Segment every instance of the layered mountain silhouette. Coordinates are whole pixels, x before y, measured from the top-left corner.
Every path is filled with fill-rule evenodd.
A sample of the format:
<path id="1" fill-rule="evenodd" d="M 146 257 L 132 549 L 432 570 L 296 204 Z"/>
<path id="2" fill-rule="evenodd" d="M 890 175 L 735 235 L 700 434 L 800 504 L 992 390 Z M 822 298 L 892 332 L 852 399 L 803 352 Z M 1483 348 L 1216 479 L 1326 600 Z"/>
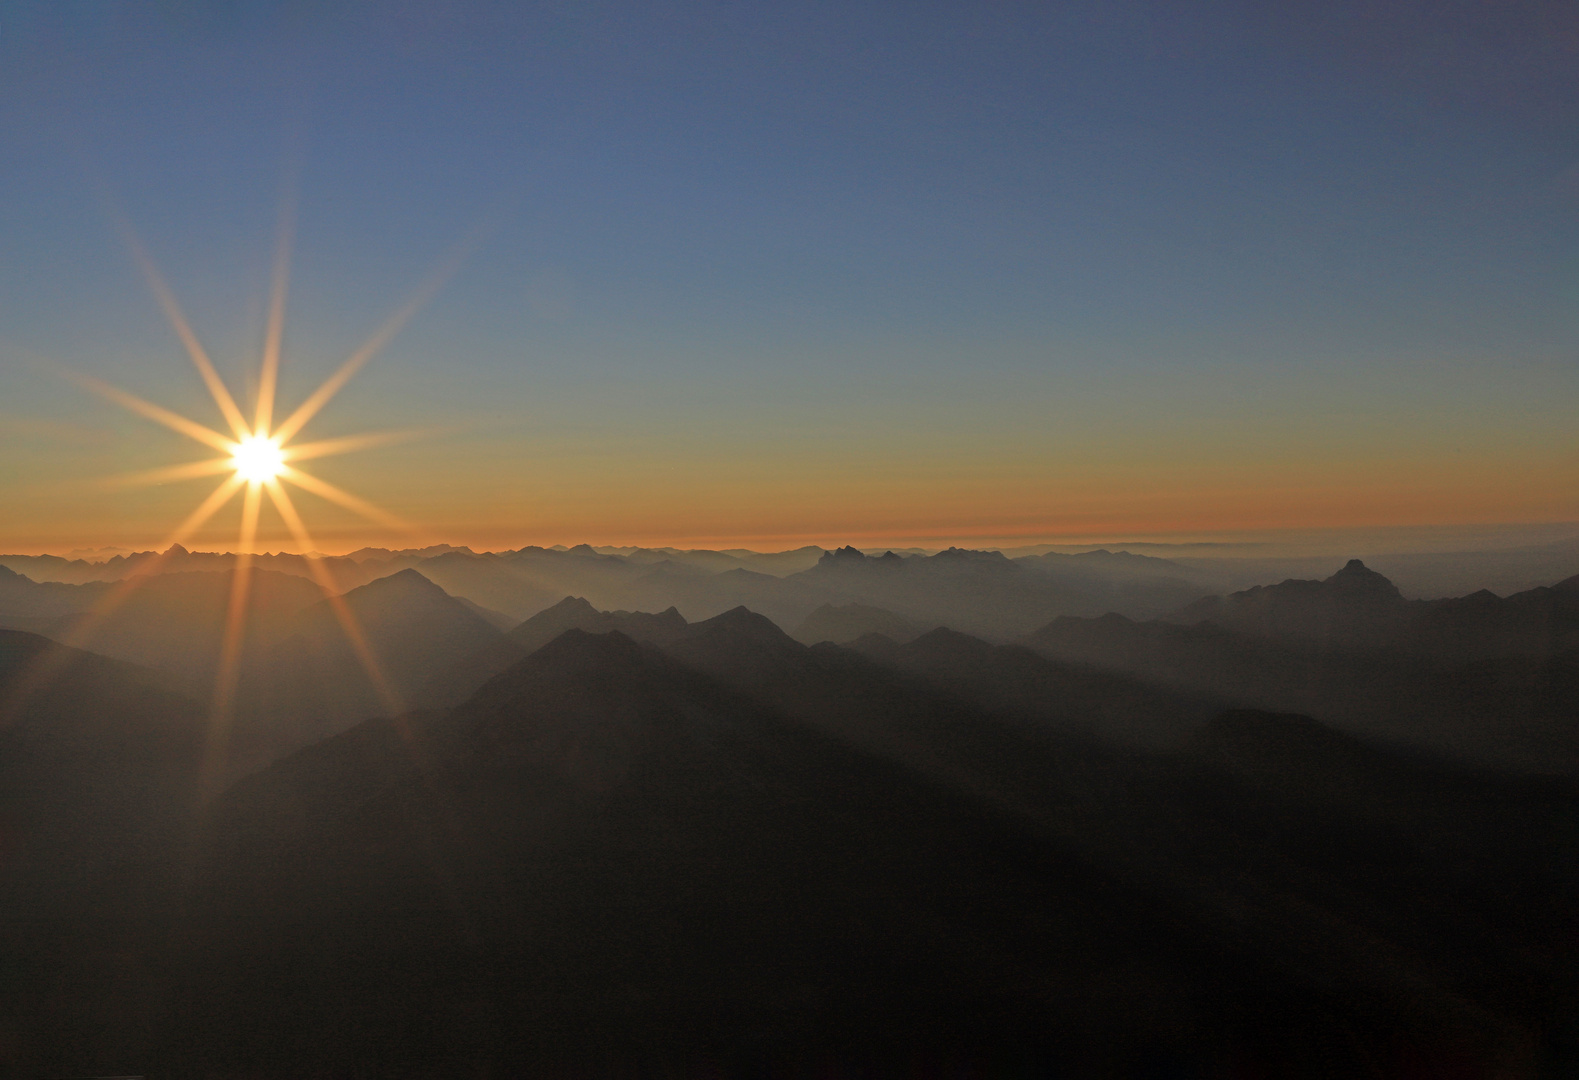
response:
<path id="1" fill-rule="evenodd" d="M 640 640 L 666 640 L 687 627 L 686 621 L 673 606 L 658 614 L 621 611 L 598 611 L 584 597 L 567 597 L 558 603 L 531 617 L 510 630 L 509 637 L 531 653 L 571 629 L 600 633 L 619 630 Z"/>
<path id="2" fill-rule="evenodd" d="M 1090 664 L 1262 708 L 1309 713 L 1349 729 L 1478 761 L 1561 769 L 1579 760 L 1579 733 L 1573 724 L 1579 691 L 1579 578 L 1502 599 L 1486 592 L 1454 600 L 1408 601 L 1382 576 L 1353 561 L 1322 582 L 1294 580 L 1193 603 L 1167 622 L 1137 623 L 1113 613 L 1098 619 L 1059 618 L 1028 637 L 1025 643 L 1049 657 Z"/>
<path id="3" fill-rule="evenodd" d="M 812 547 L 771 554 L 664 549 L 525 548 L 491 554 L 443 545 L 402 551 L 368 549 L 319 561 L 342 591 L 413 568 L 454 596 L 519 622 L 566 595 L 583 596 L 601 610 L 660 611 L 672 606 L 690 619 L 707 618 L 737 606 L 748 606 L 784 626 L 796 627 L 824 605 L 878 607 L 928 628 L 942 624 L 1006 641 L 1016 638 L 1060 614 L 1097 615 L 1113 609 L 1141 619 L 1171 612 L 1212 589 L 1218 577 L 1200 574 L 1179 562 L 1106 550 L 1009 559 L 998 553 L 950 549 L 931 556 L 886 554 L 870 557 L 848 546 L 833 553 Z M 82 582 L 119 580 L 131 574 L 229 572 L 233 556 L 189 551 L 177 546 L 161 554 L 146 552 L 93 563 L 46 556 L 0 556 L 0 564 L 40 581 Z M 268 553 L 253 560 L 258 569 L 311 579 L 313 571 L 304 557 Z"/>
<path id="4" fill-rule="evenodd" d="M 1561 1004 L 1562 945 L 1574 911 L 1559 887 L 1570 782 L 1497 780 L 1400 758 L 1301 716 L 1229 712 L 951 633 L 935 633 L 876 658 L 829 644 L 803 647 L 759 615 L 740 609 L 680 629 L 669 618 L 665 647 L 571 628 L 489 681 L 455 710 L 366 721 L 240 781 L 204 811 L 197 848 L 171 835 L 146 863 L 80 868 L 84 884 L 118 873 L 151 898 L 107 932 L 129 977 L 111 988 L 53 997 L 25 1022 L 24 1051 L 96 1069 L 424 1074 L 466 1063 L 496 1071 L 861 1069 L 880 1074 L 944 1064 L 1001 1071 L 1063 1063 L 1076 1075 L 1383 1074 L 1447 1068 L 1489 1077 L 1537 1044 L 1560 1054 L 1546 1024 Z M 46 935 L 8 943 L 19 970 L 41 972 L 43 940 L 70 987 L 97 978 L 98 939 L 57 920 Z M 1095 737 L 1088 709 L 1123 696 L 1180 736 L 1163 752 Z M 193 720 L 172 698 L 176 727 L 149 732 L 150 760 L 191 761 Z M 190 821 L 190 790 L 177 786 L 166 810 L 139 809 L 130 820 Z M 44 791 L 51 767 L 8 749 L 9 773 Z M 137 678 L 114 664 L 96 677 Z"/>
<path id="5" fill-rule="evenodd" d="M 56 637 L 65 635 L 77 616 L 90 609 L 111 586 L 106 582 L 78 585 L 48 581 L 39 583 L 0 564 L 0 627 L 34 632 Z"/>
<path id="6" fill-rule="evenodd" d="M 0 1066 L 17 1075 L 910 1075 L 932 1073 L 1100 1076 L 1563 1076 L 1578 1064 L 1574 785 L 1574 581 L 1513 596 L 1413 602 L 1359 562 L 1324 580 L 1287 582 L 1175 607 L 1175 619 L 1057 618 L 1019 644 L 990 640 L 853 600 L 810 607 L 846 644 L 737 604 L 702 618 L 599 606 L 594 589 L 566 595 L 503 631 L 492 618 L 409 566 L 328 599 L 303 580 L 264 570 L 236 717 L 226 726 L 181 691 L 211 665 L 230 574 L 176 571 L 146 581 L 141 649 L 160 669 L 66 648 L 31 633 L 0 631 L 0 910 Z M 966 608 L 1044 573 L 1023 561 L 959 550 L 925 558 L 840 550 L 785 578 L 658 557 L 538 549 L 506 573 L 579 560 L 586 580 L 741 580 L 763 589 L 932 589 Z M 71 607 L 82 594 L 0 577 L 0 594 Z M 422 557 L 484 575 L 510 561 L 449 549 Z M 349 613 L 381 677 L 369 677 L 336 612 Z M 111 644 L 131 641 L 138 623 L 112 624 Z"/>
<path id="7" fill-rule="evenodd" d="M 234 570 L 192 571 L 155 574 L 142 579 L 101 619 L 93 619 L 85 643 L 95 651 L 122 660 L 166 671 L 183 680 L 190 693 L 201 696 L 210 693 L 220 657 L 233 586 Z M 305 578 L 267 570 L 254 570 L 250 576 L 244 627 L 245 639 L 260 648 L 286 636 L 291 621 L 301 610 L 324 599 L 323 589 Z M 88 591 L 84 611 L 103 594 L 96 586 L 78 586 Z M 65 633 L 74 635 L 85 614 L 62 625 Z"/>
<path id="8" fill-rule="evenodd" d="M 845 644 L 869 635 L 880 635 L 898 642 L 905 642 L 921 635 L 927 628 L 921 623 L 884 609 L 860 604 L 824 604 L 803 620 L 795 630 L 793 636 L 802 643 L 813 644 L 823 641 Z"/>

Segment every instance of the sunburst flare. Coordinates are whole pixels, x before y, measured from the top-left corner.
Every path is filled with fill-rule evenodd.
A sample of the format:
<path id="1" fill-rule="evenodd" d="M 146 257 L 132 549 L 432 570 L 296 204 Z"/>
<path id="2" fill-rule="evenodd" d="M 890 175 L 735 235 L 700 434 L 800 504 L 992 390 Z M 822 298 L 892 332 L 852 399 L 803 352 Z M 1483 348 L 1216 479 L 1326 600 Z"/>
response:
<path id="1" fill-rule="evenodd" d="M 366 363 L 376 355 L 455 270 L 469 243 L 451 253 L 434 274 L 282 422 L 275 423 L 278 374 L 281 361 L 290 236 L 287 212 L 273 268 L 266 338 L 260 363 L 258 404 L 250 424 L 205 351 L 175 297 L 135 232 L 123 222 L 121 230 L 137 264 L 229 428 L 229 435 L 92 377 L 73 373 L 71 377 L 86 389 L 222 454 L 218 457 L 116 478 L 119 484 L 160 483 L 218 475 L 224 478 L 176 529 L 153 562 L 122 582 L 78 625 L 71 644 L 85 645 L 104 621 L 157 569 L 170 549 L 190 537 L 239 494 L 244 502 L 213 699 L 209 779 L 218 778 L 241 670 L 250 579 L 262 499 L 265 493 L 302 551 L 310 576 L 324 591 L 354 651 L 387 708 L 396 713 L 402 707 L 327 568 L 316 555 L 312 536 L 283 485 L 289 483 L 382 526 L 410 533 L 412 527 L 376 505 L 300 469 L 297 462 L 390 444 L 413 437 L 416 432 L 375 432 L 293 444 L 293 440 Z"/>

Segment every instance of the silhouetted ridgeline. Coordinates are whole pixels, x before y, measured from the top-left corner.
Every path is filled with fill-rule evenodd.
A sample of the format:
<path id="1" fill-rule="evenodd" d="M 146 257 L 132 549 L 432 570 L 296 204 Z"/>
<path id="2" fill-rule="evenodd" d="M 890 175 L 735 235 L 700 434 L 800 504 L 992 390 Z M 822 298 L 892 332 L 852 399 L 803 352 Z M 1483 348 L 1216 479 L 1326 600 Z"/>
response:
<path id="1" fill-rule="evenodd" d="M 1026 644 L 1050 657 L 1089 664 L 1254 707 L 1309 713 L 1354 731 L 1474 761 L 1541 770 L 1573 770 L 1579 758 L 1579 577 L 1502 599 L 1486 592 L 1452 600 L 1406 601 L 1387 580 L 1354 561 L 1325 581 L 1292 581 L 1192 603 L 1167 622 L 1136 623 L 1113 613 L 1098 619 L 1059 618 L 1027 638 Z"/>
<path id="2" fill-rule="evenodd" d="M 806 611 L 850 643 L 799 642 L 746 606 L 691 622 L 679 611 L 609 610 L 574 594 L 508 630 L 411 568 L 362 585 L 343 596 L 384 676 L 375 687 L 343 640 L 332 604 L 267 570 L 241 714 L 222 740 L 181 688 L 202 656 L 156 671 L 0 631 L 0 971 L 0 1059 L 8 1075 L 902 1075 L 1564 1077 L 1579 1069 L 1579 815 L 1573 741 L 1574 582 L 1520 596 L 1418 604 L 1354 563 L 1325 582 L 1288 582 L 1183 607 L 1177 622 L 1059 619 L 1018 644 L 994 643 L 857 600 Z M 875 600 L 886 577 L 962 598 L 1037 570 L 968 552 L 919 560 L 838 553 L 786 579 L 854 581 Z M 148 595 L 148 656 L 200 640 L 228 574 L 185 570 Z M 223 746 L 234 781 L 205 801 L 198 783 Z M 390 697 L 417 711 L 384 715 Z"/>

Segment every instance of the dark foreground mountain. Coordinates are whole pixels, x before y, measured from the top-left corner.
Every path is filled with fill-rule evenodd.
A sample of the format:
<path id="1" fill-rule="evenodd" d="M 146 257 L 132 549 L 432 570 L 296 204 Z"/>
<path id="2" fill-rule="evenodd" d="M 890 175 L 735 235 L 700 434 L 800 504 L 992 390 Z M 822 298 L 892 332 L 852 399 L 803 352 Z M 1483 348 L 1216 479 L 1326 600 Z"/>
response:
<path id="1" fill-rule="evenodd" d="M 164 676 L 23 633 L 0 630 L 0 988 L 0 1076 L 77 1075 L 90 1063 L 158 1060 L 151 1040 L 162 1020 L 168 973 L 167 945 L 181 873 L 197 836 L 200 789 L 210 735 L 199 706 L 171 691 Z"/>
<path id="2" fill-rule="evenodd" d="M 189 786 L 150 787 L 116 816 L 103 805 L 98 777 L 118 761 L 173 761 L 168 776 L 190 776 L 192 715 L 180 699 L 140 694 L 175 726 L 138 727 L 112 710 L 90 742 L 126 733 L 71 764 L 4 742 L 7 790 L 48 792 L 59 782 L 94 808 L 81 818 L 87 839 L 52 863 L 80 900 L 50 931 L 8 937 L 2 1044 L 17 1075 L 931 1075 L 1561 1077 L 1575 1065 L 1576 788 L 1570 780 L 1503 777 L 1402 758 L 1304 717 L 1214 708 L 1210 700 L 1139 685 L 943 631 L 903 645 L 805 647 L 743 608 L 700 623 L 652 627 L 663 645 L 569 629 L 447 711 L 368 721 L 244 779 L 193 817 Z M 72 745 L 59 739 L 94 694 L 133 700 L 138 673 L 88 657 L 81 683 L 28 715 L 26 746 Z M 116 849 L 128 829 L 149 837 L 136 860 L 96 862 L 73 851 Z M 1096 712 L 1168 737 L 1116 744 Z M 92 919 L 100 897 L 136 898 L 129 915 Z M 27 832 L 45 827 L 39 813 L 17 817 Z"/>

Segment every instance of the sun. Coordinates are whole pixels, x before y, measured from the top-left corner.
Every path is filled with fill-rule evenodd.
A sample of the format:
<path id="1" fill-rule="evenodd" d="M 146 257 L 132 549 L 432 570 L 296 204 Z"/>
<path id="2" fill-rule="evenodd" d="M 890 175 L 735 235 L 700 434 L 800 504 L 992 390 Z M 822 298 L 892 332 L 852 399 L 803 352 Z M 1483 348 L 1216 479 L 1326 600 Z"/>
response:
<path id="1" fill-rule="evenodd" d="M 262 434 L 254 434 L 246 437 L 236 444 L 231 457 L 236 476 L 250 483 L 259 484 L 273 482 L 285 467 L 285 454 L 277 440 Z"/>
<path id="2" fill-rule="evenodd" d="M 119 583 L 74 630 L 72 644 L 83 648 L 104 619 L 157 570 L 157 566 L 238 494 L 242 495 L 241 522 L 213 705 L 214 730 L 226 727 L 238 681 L 259 515 L 265 494 L 300 548 L 310 576 L 319 584 L 353 648 L 394 716 L 401 708 L 328 569 L 324 564 L 285 484 L 304 490 L 387 528 L 409 535 L 415 530 L 382 509 L 299 468 L 298 462 L 403 441 L 416 433 L 408 431 L 370 433 L 308 442 L 294 441 L 304 428 L 458 268 L 476 238 L 467 238 L 382 325 L 282 422 L 274 419 L 281 356 L 292 217 L 289 206 L 284 213 L 274 267 L 255 412 L 247 417 L 215 368 L 169 288 L 128 223 L 121 221 L 121 231 L 142 273 L 207 388 L 229 432 L 205 425 L 89 376 L 67 372 L 80 385 L 208 447 L 221 456 L 119 478 L 120 482 L 148 484 L 218 476 L 223 480 L 166 539 L 159 556 Z"/>

